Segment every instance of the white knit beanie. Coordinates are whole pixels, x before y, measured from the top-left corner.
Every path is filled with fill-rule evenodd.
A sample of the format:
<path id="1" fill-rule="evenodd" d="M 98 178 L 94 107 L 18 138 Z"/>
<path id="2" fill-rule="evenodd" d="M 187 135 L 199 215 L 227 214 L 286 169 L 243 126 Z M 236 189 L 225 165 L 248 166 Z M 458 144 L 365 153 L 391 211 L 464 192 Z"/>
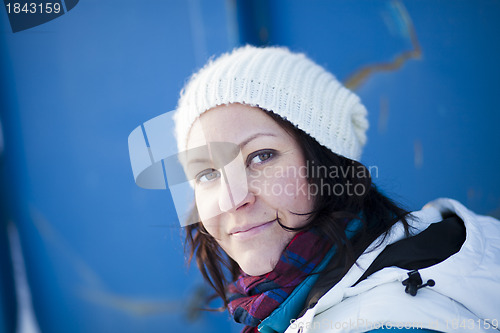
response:
<path id="1" fill-rule="evenodd" d="M 176 135 L 179 151 L 185 151 L 190 129 L 195 120 L 204 112 L 219 105 L 239 103 L 257 107 L 278 114 L 314 138 L 321 144 L 339 155 L 359 161 L 366 138 L 368 124 L 366 108 L 360 103 L 359 97 L 342 85 L 334 76 L 302 54 L 292 53 L 287 48 L 277 47 L 260 48 L 246 45 L 207 63 L 198 73 L 193 75 L 183 90 L 174 115 Z"/>

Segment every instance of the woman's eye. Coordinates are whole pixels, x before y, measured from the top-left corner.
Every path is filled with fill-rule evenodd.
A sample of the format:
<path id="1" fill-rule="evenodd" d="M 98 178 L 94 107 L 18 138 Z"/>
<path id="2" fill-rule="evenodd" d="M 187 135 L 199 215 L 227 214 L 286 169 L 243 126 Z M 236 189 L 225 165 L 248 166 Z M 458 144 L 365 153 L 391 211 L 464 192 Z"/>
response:
<path id="1" fill-rule="evenodd" d="M 260 151 L 262 152 L 258 152 L 250 156 L 248 165 L 249 164 L 259 164 L 265 162 L 269 160 L 275 156 L 275 153 L 271 151 Z"/>
<path id="2" fill-rule="evenodd" d="M 196 177 L 196 182 L 199 183 L 204 183 L 216 180 L 217 179 L 220 177 L 220 172 L 214 169 L 208 169 L 199 173 Z"/>

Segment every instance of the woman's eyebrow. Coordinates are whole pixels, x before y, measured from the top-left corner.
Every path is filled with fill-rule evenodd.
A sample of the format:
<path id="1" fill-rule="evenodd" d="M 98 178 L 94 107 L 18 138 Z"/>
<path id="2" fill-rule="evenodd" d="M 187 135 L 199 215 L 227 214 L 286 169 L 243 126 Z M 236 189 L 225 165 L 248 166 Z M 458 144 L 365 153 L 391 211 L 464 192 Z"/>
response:
<path id="1" fill-rule="evenodd" d="M 254 134 L 247 138 L 237 145 L 239 148 L 239 150 L 243 149 L 243 147 L 252 141 L 262 136 L 271 136 L 275 137 L 277 136 L 273 133 L 267 133 L 261 132 L 263 133 L 258 133 Z M 186 166 L 187 165 L 189 165 L 199 163 L 203 163 L 212 162 L 212 159 L 207 157 L 201 157 L 189 159 L 186 157 L 183 158 L 187 160 Z"/>
<path id="2" fill-rule="evenodd" d="M 259 137 L 264 136 L 272 136 L 276 137 L 277 136 L 273 133 L 260 133 L 260 132 L 251 136 L 244 140 L 240 143 L 238 145 L 240 149 L 243 149 L 243 147 L 252 141 Z"/>

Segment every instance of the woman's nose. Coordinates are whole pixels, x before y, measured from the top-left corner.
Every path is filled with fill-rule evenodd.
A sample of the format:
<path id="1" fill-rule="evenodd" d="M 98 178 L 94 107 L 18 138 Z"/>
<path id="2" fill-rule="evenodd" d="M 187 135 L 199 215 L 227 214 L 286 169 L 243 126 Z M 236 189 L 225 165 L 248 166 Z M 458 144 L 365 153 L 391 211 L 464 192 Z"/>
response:
<path id="1" fill-rule="evenodd" d="M 243 205 L 249 200 L 248 182 L 247 178 L 246 167 L 241 152 L 240 152 L 236 158 L 221 168 L 221 178 L 219 194 L 219 207 L 221 211 L 226 212 L 234 210 Z"/>

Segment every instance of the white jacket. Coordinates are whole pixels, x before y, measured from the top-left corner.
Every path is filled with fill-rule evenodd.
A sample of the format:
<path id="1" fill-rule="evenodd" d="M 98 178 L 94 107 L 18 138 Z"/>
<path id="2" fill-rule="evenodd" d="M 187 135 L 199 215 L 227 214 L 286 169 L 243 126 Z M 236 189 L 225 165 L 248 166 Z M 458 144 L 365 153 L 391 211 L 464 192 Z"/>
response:
<path id="1" fill-rule="evenodd" d="M 450 211 L 458 215 L 464 222 L 466 230 L 466 239 L 460 251 L 434 266 L 418 270 L 424 283 L 430 279 L 435 280 L 435 286 L 419 289 L 416 297 L 405 293 L 402 281 L 408 278 L 408 270 L 395 267 L 387 267 L 373 274 L 353 287 L 353 285 L 386 246 L 404 238 L 404 231 L 400 222 L 391 229 L 390 236 L 378 247 L 380 240 L 376 240 L 359 258 L 343 279 L 322 296 L 314 308 L 309 309 L 302 317 L 291 323 L 286 332 L 366 332 L 384 325 L 411 328 L 425 328 L 443 332 L 457 331 L 478 332 L 497 330 L 500 324 L 500 221 L 490 217 L 476 215 L 458 202 L 450 199 L 437 199 L 413 214 L 417 219 L 408 222 L 416 228 L 415 234 L 425 230 L 429 225 L 443 220 L 442 213 Z"/>

